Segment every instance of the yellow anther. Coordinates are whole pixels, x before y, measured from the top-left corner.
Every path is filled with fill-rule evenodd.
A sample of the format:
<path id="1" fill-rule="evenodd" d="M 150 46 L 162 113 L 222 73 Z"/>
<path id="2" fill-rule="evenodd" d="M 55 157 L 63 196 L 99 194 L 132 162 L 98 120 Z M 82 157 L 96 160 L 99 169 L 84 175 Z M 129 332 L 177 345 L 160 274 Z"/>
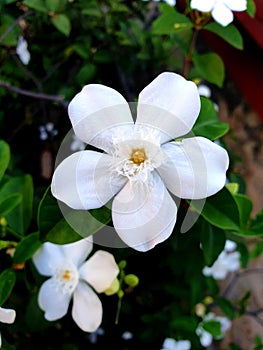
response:
<path id="1" fill-rule="evenodd" d="M 136 149 L 132 152 L 130 160 L 137 165 L 139 165 L 145 161 L 146 157 L 144 150 L 140 149 Z"/>

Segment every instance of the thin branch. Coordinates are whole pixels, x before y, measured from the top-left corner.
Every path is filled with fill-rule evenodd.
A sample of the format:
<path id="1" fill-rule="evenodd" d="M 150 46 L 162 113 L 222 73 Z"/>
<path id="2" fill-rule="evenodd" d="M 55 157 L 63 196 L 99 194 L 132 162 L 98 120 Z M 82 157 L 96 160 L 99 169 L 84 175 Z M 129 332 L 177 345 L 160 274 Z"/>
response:
<path id="1" fill-rule="evenodd" d="M 16 19 L 8 28 L 2 35 L 0 38 L 0 42 L 4 40 L 6 37 L 13 29 L 19 22 L 21 20 L 29 15 L 33 14 L 34 13 L 31 9 L 30 11 L 28 11 L 23 14 Z"/>
<path id="2" fill-rule="evenodd" d="M 27 90 L 21 89 L 17 87 L 13 86 L 8 83 L 1 80 L 0 81 L 0 86 L 1 86 L 10 91 L 23 95 L 38 99 L 47 100 L 59 103 L 60 104 L 65 108 L 67 108 L 67 104 L 64 100 L 64 97 L 62 96 L 52 95 L 48 95 L 48 94 L 32 92 Z"/>
<path id="3" fill-rule="evenodd" d="M 191 43 L 189 49 L 188 55 L 186 57 L 183 71 L 183 75 L 186 79 L 187 78 L 189 73 L 190 67 L 192 60 L 193 52 L 196 44 L 197 38 L 199 31 L 199 29 L 195 28 L 194 27 L 194 31 Z"/>

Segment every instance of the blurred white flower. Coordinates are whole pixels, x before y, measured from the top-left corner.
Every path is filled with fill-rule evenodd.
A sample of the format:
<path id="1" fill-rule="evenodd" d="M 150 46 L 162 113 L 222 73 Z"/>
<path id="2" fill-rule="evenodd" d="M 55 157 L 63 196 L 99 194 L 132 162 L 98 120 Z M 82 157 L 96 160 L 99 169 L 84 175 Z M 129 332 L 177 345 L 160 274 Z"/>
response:
<path id="1" fill-rule="evenodd" d="M 219 340 L 223 338 L 226 332 L 231 326 L 232 325 L 231 321 L 227 318 L 222 316 L 218 316 L 212 312 L 210 312 L 205 316 L 203 320 L 198 326 L 196 330 L 196 334 L 199 336 L 201 345 L 205 347 L 211 346 L 213 339 Z M 220 335 L 213 337 L 213 335 L 206 330 L 204 328 L 204 324 L 210 321 L 216 321 L 220 323 Z"/>
<path id="2" fill-rule="evenodd" d="M 127 340 L 129 340 L 133 338 L 133 334 L 131 332 L 127 331 L 126 331 L 122 334 L 121 338 L 122 336 L 122 339 Z"/>
<path id="3" fill-rule="evenodd" d="M 18 43 L 16 48 L 16 52 L 20 59 L 23 64 L 26 65 L 29 63 L 30 59 L 30 54 L 27 48 L 28 48 L 28 45 L 26 40 L 21 36 L 19 36 L 18 39 Z"/>
<path id="4" fill-rule="evenodd" d="M 227 276 L 228 272 L 232 272 L 237 271 L 240 267 L 240 253 L 234 250 L 236 246 L 235 242 L 234 242 L 227 240 L 225 246 L 224 250 L 221 252 L 217 259 L 211 267 L 205 266 L 203 270 L 203 274 L 206 276 L 211 276 L 215 279 L 219 280 L 223 280 Z"/>
<path id="5" fill-rule="evenodd" d="M 54 171 L 51 187 L 52 195 L 76 210 L 87 210 L 103 207 L 112 197 L 112 219 L 114 227 L 122 241 L 129 246 L 140 251 L 147 251 L 168 238 L 172 232 L 177 218 L 177 207 L 168 190 L 178 198 L 197 199 L 205 198 L 217 192 L 224 186 L 229 160 L 226 150 L 204 137 L 191 137 L 177 140 L 192 129 L 200 110 L 200 96 L 194 83 L 177 74 L 170 72 L 164 72 L 158 76 L 140 92 L 137 106 L 137 118 L 134 124 L 129 104 L 116 90 L 100 84 L 86 85 L 70 102 L 68 112 L 74 131 L 80 140 L 105 151 L 101 152 L 87 150 L 74 153 L 62 161 Z"/>
<path id="6" fill-rule="evenodd" d="M 14 323 L 16 315 L 16 311 L 12 309 L 9 309 L 0 307 L 0 322 L 10 324 Z M 0 347 L 2 346 L 2 342 L 1 333 L 0 336 Z"/>
<path id="7" fill-rule="evenodd" d="M 86 146 L 84 142 L 79 139 L 74 133 L 72 137 L 73 139 L 73 140 L 70 145 L 70 150 L 74 152 L 78 151 L 82 151 L 84 150 Z"/>
<path id="8" fill-rule="evenodd" d="M 201 84 L 199 85 L 198 86 L 198 91 L 200 96 L 203 96 L 209 98 L 211 97 L 211 90 L 207 85 Z"/>
<path id="9" fill-rule="evenodd" d="M 41 275 L 51 277 L 43 283 L 39 290 L 38 301 L 40 307 L 45 313 L 45 318 L 50 321 L 57 320 L 61 318 L 67 313 L 70 301 L 73 295 L 72 316 L 77 325 L 84 331 L 89 332 L 95 332 L 101 324 L 102 316 L 102 306 L 100 300 L 95 292 L 100 293 L 108 288 L 119 273 L 119 269 L 112 254 L 102 250 L 96 251 L 92 257 L 85 261 L 92 249 L 93 245 L 91 240 L 83 239 L 73 243 L 63 245 L 59 245 L 48 242 L 44 243 L 40 249 L 33 255 L 33 261 L 37 269 Z"/>
<path id="10" fill-rule="evenodd" d="M 39 126 L 40 138 L 42 140 L 46 140 L 50 137 L 52 138 L 58 134 L 58 132 L 54 127 L 54 123 L 50 122 L 49 122 L 44 125 Z"/>
<path id="11" fill-rule="evenodd" d="M 105 333 L 105 332 L 101 327 L 96 330 L 96 331 L 89 334 L 89 339 L 90 343 L 95 344 L 99 341 L 98 340 L 99 336 L 103 336 Z"/>
<path id="12" fill-rule="evenodd" d="M 222 26 L 226 26 L 232 22 L 234 18 L 232 11 L 245 11 L 247 7 L 247 0 L 191 0 L 190 5 L 191 9 L 196 9 L 202 12 L 210 12 L 215 21 L 222 25 Z"/>
<path id="13" fill-rule="evenodd" d="M 180 340 L 176 341 L 175 339 L 171 338 L 166 338 L 162 346 L 162 349 L 160 350 L 190 350 L 191 348 L 191 344 L 189 340 Z"/>

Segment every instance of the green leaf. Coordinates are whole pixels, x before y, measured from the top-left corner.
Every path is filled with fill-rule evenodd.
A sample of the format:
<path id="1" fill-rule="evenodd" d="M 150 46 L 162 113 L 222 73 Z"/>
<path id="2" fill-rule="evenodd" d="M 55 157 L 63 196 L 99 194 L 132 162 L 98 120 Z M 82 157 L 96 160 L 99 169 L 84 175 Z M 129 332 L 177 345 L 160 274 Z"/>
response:
<path id="1" fill-rule="evenodd" d="M 198 205 L 198 201 L 194 201 L 189 202 L 192 208 L 198 212 L 210 223 L 215 226 L 224 230 L 237 231 L 239 230 L 239 213 L 237 205 L 235 200 L 231 194 L 225 186 L 221 191 L 212 196 L 207 198 L 204 206 L 201 212 Z"/>
<path id="2" fill-rule="evenodd" d="M 248 224 L 249 219 L 250 221 L 250 217 L 253 206 L 252 202 L 250 199 L 250 198 L 243 194 L 234 194 L 234 196 L 233 196 L 237 204 L 239 212 L 240 220 L 240 225 L 246 227 Z"/>
<path id="3" fill-rule="evenodd" d="M 35 232 L 25 237 L 20 241 L 16 247 L 14 257 L 14 264 L 18 264 L 26 262 L 28 259 L 32 258 L 33 255 L 41 245 L 42 244 L 39 239 L 39 232 Z"/>
<path id="4" fill-rule="evenodd" d="M 172 7 L 172 11 L 168 12 L 165 13 L 160 16 L 153 22 L 152 29 L 152 33 L 155 34 L 162 35 L 175 33 L 173 32 L 177 31 L 190 30 L 193 26 L 192 22 L 186 16 L 176 12 Z"/>
<path id="5" fill-rule="evenodd" d="M 0 38 L 3 34 L 5 39 L 1 40 L 1 45 L 14 46 L 18 45 L 17 44 L 17 39 L 20 33 L 20 30 L 18 26 L 16 26 L 11 30 L 13 31 L 9 32 L 6 36 L 6 34 L 9 29 L 13 24 L 16 20 L 16 18 L 14 18 L 8 15 L 1 13 L 1 15 L 0 20 L 1 18 L 0 25 Z"/>
<path id="6" fill-rule="evenodd" d="M 250 228 L 251 230 L 260 234 L 263 234 L 263 210 L 262 208 L 251 221 Z"/>
<path id="7" fill-rule="evenodd" d="M 23 175 L 21 176 L 13 177 L 3 186 L 0 192 L 0 196 L 7 196 L 13 193 L 19 193 L 22 198 L 20 202 L 12 211 L 8 213 L 5 217 L 10 227 L 19 233 L 24 234 L 28 228 L 30 224 L 32 216 L 33 194 L 33 183 L 31 175 Z"/>
<path id="8" fill-rule="evenodd" d="M 193 54 L 193 62 L 194 62 L 197 73 L 204 79 L 220 87 L 222 87 L 224 81 L 225 75 L 224 63 L 223 62 L 219 55 L 216 55 L 218 54 L 211 52 L 213 53 L 207 53 L 199 55 L 195 54 L 194 56 Z"/>
<path id="9" fill-rule="evenodd" d="M 200 113 L 196 122 L 191 132 L 196 136 L 202 136 L 207 138 L 213 140 L 217 139 L 221 137 L 229 131 L 229 125 L 220 121 L 217 115 L 217 113 L 211 100 L 201 96 L 201 108 Z"/>
<path id="10" fill-rule="evenodd" d="M 0 305 L 1 307 L 6 300 L 7 300 L 11 293 L 15 284 L 16 280 L 16 275 L 13 269 L 5 269 L 0 275 Z"/>
<path id="11" fill-rule="evenodd" d="M 55 12 L 59 9 L 60 5 L 60 0 L 45 0 L 46 6 L 47 7 L 49 11 L 54 12 Z"/>
<path id="12" fill-rule="evenodd" d="M 48 10 L 45 5 L 44 0 L 24 0 L 23 3 L 29 7 L 38 11 L 46 13 L 48 12 Z"/>
<path id="13" fill-rule="evenodd" d="M 254 17 L 255 15 L 256 10 L 256 6 L 254 0 L 247 0 L 247 13 L 248 13 L 250 17 Z"/>
<path id="14" fill-rule="evenodd" d="M 211 320 L 209 321 L 202 322 L 202 326 L 204 330 L 208 332 L 215 338 L 220 338 L 222 335 L 221 327 L 221 323 L 219 321 Z"/>
<path id="15" fill-rule="evenodd" d="M 20 193 L 16 193 L 9 195 L 1 200 L 0 198 L 0 216 L 4 217 L 10 212 L 22 201 L 22 197 Z"/>
<path id="16" fill-rule="evenodd" d="M 216 22 L 211 22 L 204 27 L 204 29 L 214 33 L 223 39 L 231 45 L 236 48 L 242 50 L 243 48 L 243 40 L 242 36 L 236 27 L 232 24 L 229 25 L 224 27 Z"/>
<path id="17" fill-rule="evenodd" d="M 256 258 L 260 256 L 263 252 L 263 240 L 260 241 L 255 243 L 252 250 L 251 251 L 249 255 L 250 259 Z"/>
<path id="18" fill-rule="evenodd" d="M 198 325 L 198 323 L 193 317 L 181 316 L 180 317 L 172 319 L 171 321 L 171 325 L 170 326 L 174 329 L 182 331 L 191 332 L 189 333 L 195 332 L 196 329 Z"/>
<path id="19" fill-rule="evenodd" d="M 9 146 L 5 141 L 1 140 L 0 141 L 0 180 L 1 180 L 8 166 L 10 159 L 10 150 Z"/>
<path id="20" fill-rule="evenodd" d="M 69 36 L 71 29 L 71 24 L 69 19 L 66 15 L 62 14 L 60 14 L 53 16 L 51 19 L 52 24 L 62 33 L 66 36 Z"/>
<path id="21" fill-rule="evenodd" d="M 232 302 L 228 299 L 222 297 L 216 296 L 215 298 L 215 302 L 225 314 L 227 317 L 228 318 L 232 320 L 234 318 L 235 314 L 235 307 Z"/>
<path id="22" fill-rule="evenodd" d="M 251 296 L 251 291 L 247 291 L 244 295 L 237 303 L 239 307 L 238 316 L 239 317 L 240 317 L 245 313 L 248 301 Z"/>
<path id="23" fill-rule="evenodd" d="M 204 220 L 202 220 L 201 232 L 200 236 L 200 240 L 202 247 L 205 263 L 207 266 L 211 266 L 216 260 L 224 248 L 226 239 L 224 231 L 216 227 L 211 225 L 207 222 Z"/>

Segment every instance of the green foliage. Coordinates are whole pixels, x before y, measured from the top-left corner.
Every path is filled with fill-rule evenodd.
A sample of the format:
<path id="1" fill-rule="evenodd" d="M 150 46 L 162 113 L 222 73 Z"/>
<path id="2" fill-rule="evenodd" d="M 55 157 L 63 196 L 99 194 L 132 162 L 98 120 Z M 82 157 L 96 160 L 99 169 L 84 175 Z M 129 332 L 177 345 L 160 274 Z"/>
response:
<path id="1" fill-rule="evenodd" d="M 240 33 L 237 28 L 233 25 L 231 24 L 225 27 L 215 22 L 211 22 L 204 27 L 204 29 L 214 33 L 223 39 L 231 45 L 236 48 L 242 50 L 243 48 L 243 39 Z"/>
<path id="2" fill-rule="evenodd" d="M 0 180 L 1 180 L 8 166 L 10 159 L 10 149 L 8 144 L 2 140 L 0 140 Z"/>
<path id="3" fill-rule="evenodd" d="M 14 271 L 10 268 L 11 269 L 5 269 L 0 275 L 0 306 L 2 306 L 4 302 L 8 299 L 12 291 L 16 281 L 16 276 Z"/>
<path id="4" fill-rule="evenodd" d="M 196 122 L 191 132 L 196 136 L 202 136 L 210 139 L 215 140 L 221 137 L 226 134 L 229 130 L 229 125 L 220 121 L 218 117 L 212 101 L 206 98 L 201 96 L 201 108 L 200 113 Z"/>
<path id="5" fill-rule="evenodd" d="M 195 65 L 195 68 L 198 75 L 197 78 L 202 78 L 220 87 L 222 87 L 224 81 L 225 75 L 224 63 L 223 62 L 219 55 L 213 52 L 209 52 L 211 53 L 199 54 L 200 55 L 195 54 L 193 57 L 193 61 Z"/>

